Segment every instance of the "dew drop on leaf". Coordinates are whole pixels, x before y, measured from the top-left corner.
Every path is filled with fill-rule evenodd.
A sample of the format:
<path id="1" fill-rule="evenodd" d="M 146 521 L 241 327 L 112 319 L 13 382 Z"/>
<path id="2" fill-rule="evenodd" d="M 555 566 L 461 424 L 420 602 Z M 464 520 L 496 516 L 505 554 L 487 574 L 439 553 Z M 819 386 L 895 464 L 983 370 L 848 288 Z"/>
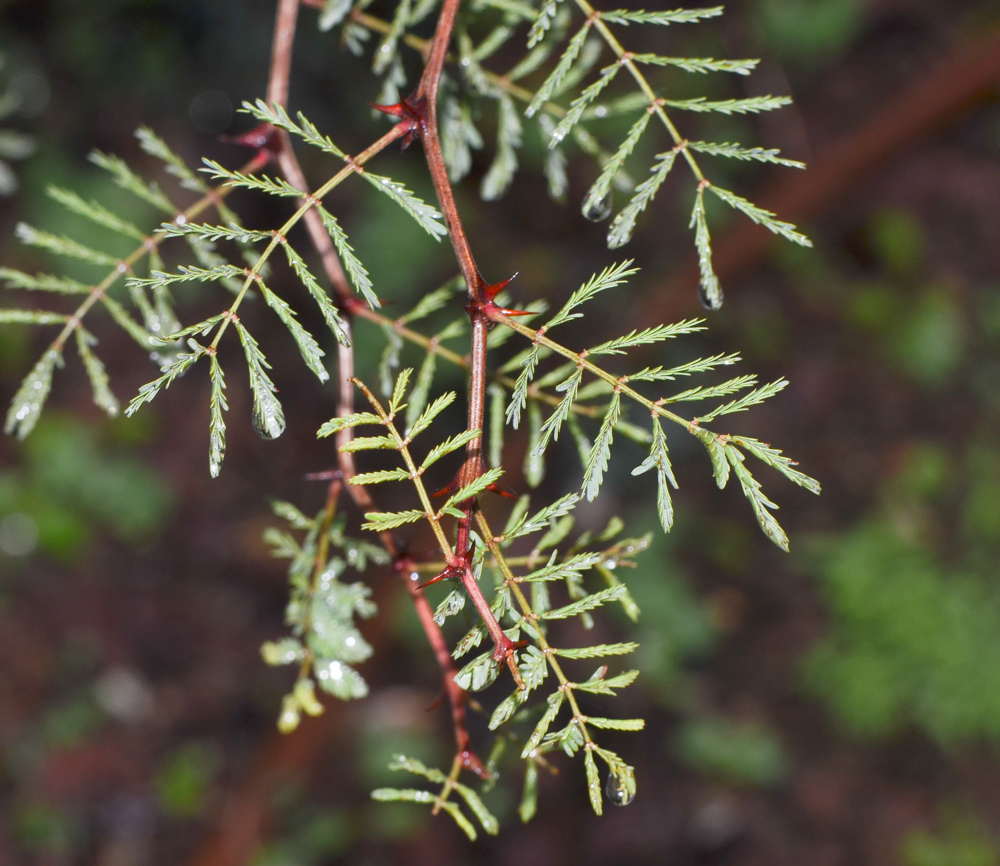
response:
<path id="1" fill-rule="evenodd" d="M 608 776 L 605 790 L 606 796 L 610 803 L 617 806 L 628 806 L 633 800 L 635 795 L 634 790 L 630 791 L 625 779 L 617 774 L 613 773 Z"/>
<path id="2" fill-rule="evenodd" d="M 585 219 L 594 222 L 601 222 L 605 220 L 610 216 L 612 209 L 612 195 L 610 190 L 601 198 L 588 194 L 584 199 L 581 211 Z"/>
<path id="3" fill-rule="evenodd" d="M 285 422 L 282 414 L 266 409 L 259 409 L 253 413 L 252 417 L 254 429 L 261 438 L 267 440 L 272 440 L 283 434 L 285 427 Z"/>
<path id="4" fill-rule="evenodd" d="M 721 308 L 723 300 L 723 295 L 720 289 L 713 293 L 709 292 L 704 285 L 699 284 L 697 292 L 699 301 L 704 308 L 711 311 L 715 311 Z"/>

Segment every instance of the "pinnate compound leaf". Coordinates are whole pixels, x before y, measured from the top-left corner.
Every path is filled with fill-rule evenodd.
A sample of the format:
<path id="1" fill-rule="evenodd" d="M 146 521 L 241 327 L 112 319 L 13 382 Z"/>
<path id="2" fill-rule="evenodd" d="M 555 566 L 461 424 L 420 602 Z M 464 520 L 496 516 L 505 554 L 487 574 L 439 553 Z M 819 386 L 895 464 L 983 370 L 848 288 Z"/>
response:
<path id="1" fill-rule="evenodd" d="M 455 674 L 454 681 L 459 687 L 467 691 L 480 691 L 486 688 L 496 680 L 500 670 L 500 666 L 493 658 L 492 649 L 469 662 Z"/>
<path id="2" fill-rule="evenodd" d="M 589 716 L 586 721 L 588 724 L 598 728 L 619 730 L 636 731 L 644 729 L 646 722 L 642 719 L 616 719 L 610 718 Z"/>
<path id="3" fill-rule="evenodd" d="M 74 192 L 54 185 L 49 185 L 46 190 L 48 196 L 61 204 L 73 213 L 88 219 L 101 226 L 133 240 L 144 241 L 146 237 L 144 233 L 128 221 L 121 218 L 94 200 L 87 202 Z"/>
<path id="4" fill-rule="evenodd" d="M 598 670 L 597 674 L 589 680 L 575 684 L 575 688 L 589 693 L 615 696 L 617 689 L 625 688 L 634 682 L 640 672 L 635 669 L 626 671 L 621 674 L 608 678 L 604 676 L 607 667 Z"/>
<path id="5" fill-rule="evenodd" d="M 552 96 L 563 80 L 576 60 L 590 30 L 590 23 L 588 20 L 570 40 L 565 50 L 553 70 L 535 93 L 525 112 L 526 117 L 533 117 Z"/>
<path id="6" fill-rule="evenodd" d="M 27 290 L 52 292 L 62 294 L 86 294 L 90 291 L 91 287 L 70 278 L 56 276 L 45 274 L 30 274 L 17 270 L 5 267 L 0 267 L 0 279 L 5 280 L 8 288 Z"/>
<path id="7" fill-rule="evenodd" d="M 820 494 L 821 488 L 818 481 L 793 468 L 796 463 L 776 449 L 749 437 L 733 436 L 731 441 L 766 464 L 777 470 L 794 483 L 816 494 Z"/>
<path id="8" fill-rule="evenodd" d="M 638 649 L 639 644 L 632 642 L 596 645 L 591 647 L 558 649 L 554 651 L 560 657 L 572 659 L 600 658 L 607 656 L 628 654 Z"/>
<path id="9" fill-rule="evenodd" d="M 698 141 L 686 143 L 687 149 L 706 154 L 726 157 L 744 161 L 754 161 L 774 164 L 803 169 L 807 166 L 802 162 L 780 157 L 780 152 L 776 149 L 763 149 L 759 147 L 747 148 L 731 143 L 714 143 Z"/>
<path id="10" fill-rule="evenodd" d="M 522 143 L 522 125 L 512 99 L 503 93 L 499 98 L 498 117 L 498 136 L 495 157 L 482 181 L 480 194 L 483 200 L 489 201 L 501 198 L 510 186 L 518 167 L 517 152 Z"/>
<path id="11" fill-rule="evenodd" d="M 476 438 L 480 435 L 480 431 L 476 430 L 466 430 L 461 433 L 449 438 L 435 446 L 428 454 L 421 465 L 421 472 L 425 470 L 443 456 L 465 446 L 472 440 Z"/>
<path id="12" fill-rule="evenodd" d="M 598 769 L 591 749 L 587 748 L 584 752 L 588 794 L 593 810 L 599 817 L 603 812 L 602 794 L 600 780 Z"/>
<path id="13" fill-rule="evenodd" d="M 378 415 L 368 412 L 359 412 L 347 416 L 334 418 L 324 423 L 317 432 L 317 436 L 321 438 L 336 434 L 342 430 L 364 425 L 380 425 L 383 421 Z"/>
<path id="14" fill-rule="evenodd" d="M 492 485 L 496 483 L 504 473 L 503 469 L 498 467 L 488 470 L 471 482 L 452 494 L 441 508 L 438 514 L 452 513 L 457 510 L 454 506 L 479 495 Z"/>
<path id="15" fill-rule="evenodd" d="M 162 211 L 174 215 L 178 210 L 155 183 L 146 183 L 143 179 L 133 172 L 125 162 L 116 156 L 106 154 L 95 150 L 88 157 L 91 162 L 112 174 L 117 185 Z"/>
<path id="16" fill-rule="evenodd" d="M 621 247 L 631 239 L 638 218 L 654 198 L 675 163 L 677 151 L 671 150 L 657 155 L 651 171 L 652 175 L 636 187 L 635 193 L 630 201 L 617 215 L 611 225 L 607 239 L 609 249 Z"/>
<path id="17" fill-rule="evenodd" d="M 657 473 L 657 507 L 659 519 L 664 532 L 668 532 L 672 529 L 674 512 L 669 487 L 673 486 L 677 490 L 677 484 L 669 457 L 666 440 L 658 417 L 653 423 L 653 435 L 649 455 L 644 462 L 633 471 L 632 475 L 639 475 L 655 468 Z"/>
<path id="18" fill-rule="evenodd" d="M 614 154 L 605 164 L 601 173 L 586 195 L 582 207 L 584 214 L 601 204 L 608 195 L 615 177 L 622 168 L 626 160 L 631 154 L 645 130 L 652 116 L 652 112 L 647 110 L 643 112 L 633 125 L 625 139 Z"/>
<path id="19" fill-rule="evenodd" d="M 664 104 L 674 108 L 696 112 L 714 112 L 728 115 L 735 114 L 750 114 L 771 111 L 789 105 L 792 100 L 788 97 L 761 96 L 739 99 L 731 99 L 716 101 L 710 101 L 702 97 L 686 100 L 666 100 Z"/>
<path id="20" fill-rule="evenodd" d="M 797 231 L 794 225 L 779 219 L 772 212 L 757 206 L 740 196 L 730 191 L 714 185 L 708 185 L 709 190 L 717 197 L 734 208 L 742 212 L 756 223 L 781 236 L 788 240 L 805 247 L 812 247 L 812 243 L 808 237 Z"/>
<path id="21" fill-rule="evenodd" d="M 94 264 L 117 267 L 119 259 L 85 246 L 71 239 L 40 230 L 22 222 L 15 227 L 15 233 L 19 240 L 26 245 L 38 247 L 68 258 L 73 258 Z"/>
<path id="22" fill-rule="evenodd" d="M 456 399 L 456 392 L 450 391 L 441 395 L 425 408 L 407 430 L 407 437 L 411 439 L 423 432 L 435 419 L 438 415 Z"/>

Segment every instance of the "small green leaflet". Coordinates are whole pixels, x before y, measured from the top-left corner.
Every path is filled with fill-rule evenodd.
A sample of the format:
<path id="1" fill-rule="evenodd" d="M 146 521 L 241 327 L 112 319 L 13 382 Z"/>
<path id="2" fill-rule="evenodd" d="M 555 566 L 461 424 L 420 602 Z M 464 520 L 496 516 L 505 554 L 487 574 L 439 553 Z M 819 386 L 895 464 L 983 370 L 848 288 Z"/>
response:
<path id="1" fill-rule="evenodd" d="M 630 259 L 608 267 L 594 276 L 573 293 L 563 306 L 544 326 L 546 331 L 556 326 L 581 316 L 583 314 L 571 312 L 578 306 L 590 300 L 601 292 L 624 283 L 628 278 L 638 272 L 638 268 L 631 267 L 634 261 Z"/>
<path id="2" fill-rule="evenodd" d="M 617 600 L 623 595 L 626 590 L 624 583 L 600 590 L 566 606 L 549 611 L 545 616 L 546 620 L 564 619 L 582 614 L 601 606 L 609 602 Z"/>
<path id="3" fill-rule="evenodd" d="M 4 433 L 14 434 L 22 441 L 31 431 L 37 422 L 50 390 L 55 367 L 63 365 L 62 355 L 57 349 L 49 348 L 41 357 L 31 372 L 27 375 L 13 398 L 5 420 Z"/>
<path id="4" fill-rule="evenodd" d="M 608 466 L 614 429 L 619 417 L 621 396 L 620 391 L 615 390 L 612 394 L 612 398 L 586 464 L 583 485 L 584 493 L 589 501 L 594 501 L 603 482 L 604 474 Z"/>
<path id="5" fill-rule="evenodd" d="M 75 332 L 76 344 L 92 387 L 95 404 L 111 417 L 116 417 L 120 409 L 118 400 L 110 389 L 109 380 L 106 370 L 103 364 L 93 351 L 91 347 L 97 343 L 96 338 L 82 327 L 78 326 Z"/>
<path id="6" fill-rule="evenodd" d="M 228 405 L 225 395 L 225 383 L 222 369 L 218 361 L 217 354 L 213 353 L 210 357 L 210 377 L 211 387 L 210 410 L 210 447 L 209 454 L 210 474 L 213 478 L 219 475 L 225 452 L 225 424 L 223 413 L 228 410 Z"/>
<path id="7" fill-rule="evenodd" d="M 631 200 L 618 214 L 610 227 L 607 240 L 608 247 L 612 249 L 622 246 L 631 239 L 638 217 L 646 208 L 656 195 L 674 164 L 677 154 L 677 150 L 671 150 L 657 155 L 652 171 L 652 176 L 638 186 Z"/>
<path id="8" fill-rule="evenodd" d="M 263 439 L 275 439 L 285 430 L 285 420 L 282 407 L 276 395 L 276 388 L 266 372 L 270 367 L 261 351 L 257 342 L 240 322 L 234 319 L 234 323 L 241 340 L 246 358 L 253 400 L 253 422 L 255 430 Z"/>
<path id="9" fill-rule="evenodd" d="M 160 210 L 173 215 L 177 213 L 177 209 L 163 193 L 155 183 L 148 184 L 132 171 L 124 161 L 117 157 L 94 150 L 88 157 L 91 162 L 111 173 L 117 185 Z"/>
<path id="10" fill-rule="evenodd" d="M 412 193 L 402 184 L 387 177 L 371 173 L 363 170 L 361 174 L 373 187 L 389 197 L 401 207 L 436 241 L 447 235 L 447 229 L 443 223 L 443 219 L 439 211 Z"/>
<path id="11" fill-rule="evenodd" d="M 22 222 L 15 227 L 15 234 L 22 243 L 49 250 L 55 254 L 88 262 L 93 264 L 117 267 L 119 260 L 114 257 L 87 247 L 68 238 L 55 235 L 48 232 L 42 231 Z"/>
<path id="12" fill-rule="evenodd" d="M 695 242 L 698 255 L 700 276 L 699 298 L 705 307 L 712 310 L 719 310 L 723 301 L 723 293 L 712 264 L 711 242 L 704 209 L 704 186 L 699 185 L 689 226 L 695 229 Z"/>
<path id="13" fill-rule="evenodd" d="M 653 436 L 649 455 L 644 462 L 631 473 L 636 476 L 655 468 L 657 472 L 657 507 L 659 519 L 664 532 L 668 532 L 672 529 L 674 515 L 672 502 L 669 486 L 677 487 L 668 453 L 666 440 L 659 419 L 655 418 L 653 422 Z"/>
<path id="14" fill-rule="evenodd" d="M 329 380 L 329 374 L 325 368 L 322 359 L 325 354 L 314 338 L 299 322 L 294 311 L 289 307 L 287 303 L 276 295 L 261 282 L 259 287 L 268 306 L 272 308 L 292 335 L 307 366 L 317 377 L 322 382 Z"/>
<path id="15" fill-rule="evenodd" d="M 194 341 L 189 339 L 188 342 L 191 352 L 178 354 L 174 362 L 161 367 L 162 376 L 155 380 L 142 386 L 125 411 L 125 415 L 130 417 L 141 405 L 154 399 L 161 389 L 167 387 L 201 357 L 206 354 L 206 349 Z"/>

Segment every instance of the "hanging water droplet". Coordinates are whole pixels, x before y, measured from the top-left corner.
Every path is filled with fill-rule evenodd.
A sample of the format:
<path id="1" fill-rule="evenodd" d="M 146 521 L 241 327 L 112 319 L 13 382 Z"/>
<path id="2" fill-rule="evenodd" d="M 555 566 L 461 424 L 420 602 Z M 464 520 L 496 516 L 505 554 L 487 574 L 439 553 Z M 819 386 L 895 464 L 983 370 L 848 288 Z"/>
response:
<path id="1" fill-rule="evenodd" d="M 631 789 L 627 780 L 618 774 L 613 773 L 608 775 L 605 791 L 607 798 L 613 805 L 620 806 L 627 806 L 633 801 L 635 794 L 634 778 L 631 782 Z"/>
<path id="2" fill-rule="evenodd" d="M 581 208 L 581 212 L 585 219 L 594 222 L 601 222 L 605 220 L 610 216 L 612 209 L 612 195 L 610 189 L 601 197 L 591 194 L 586 195 Z"/>
<path id="3" fill-rule="evenodd" d="M 698 299 L 704 308 L 711 311 L 716 311 L 721 308 L 723 301 L 723 294 L 721 289 L 716 282 L 715 286 L 707 287 L 703 283 L 698 285 Z"/>
<path id="4" fill-rule="evenodd" d="M 252 418 L 254 429 L 261 438 L 267 440 L 273 440 L 282 434 L 285 428 L 285 422 L 282 412 L 268 408 L 255 407 Z"/>

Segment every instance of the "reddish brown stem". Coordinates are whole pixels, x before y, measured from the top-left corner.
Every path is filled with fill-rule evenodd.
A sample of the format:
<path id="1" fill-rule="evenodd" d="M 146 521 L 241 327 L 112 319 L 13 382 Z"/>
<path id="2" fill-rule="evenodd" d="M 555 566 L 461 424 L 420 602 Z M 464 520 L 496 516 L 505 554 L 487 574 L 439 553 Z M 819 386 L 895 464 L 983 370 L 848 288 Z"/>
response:
<path id="1" fill-rule="evenodd" d="M 475 769 L 482 766 L 470 751 L 464 704 L 464 693 L 454 682 L 456 669 L 443 634 L 433 618 L 433 611 L 425 596 L 409 577 L 408 569 L 400 571 L 441 671 L 451 711 L 457 751 L 464 764 Z M 267 93 L 270 104 L 286 106 L 296 23 L 299 0 L 279 0 L 273 44 L 271 72 Z M 330 237 L 317 211 L 311 208 L 305 215 L 306 228 L 345 316 L 345 328 L 348 338 L 352 337 L 351 312 L 357 302 Z M 348 483 L 357 473 L 352 453 L 339 450 L 353 438 L 353 429 L 347 428 L 336 435 L 340 471 L 331 481 L 331 491 L 345 482 L 353 500 L 362 511 L 378 510 L 368 488 Z M 354 390 L 351 380 L 354 375 L 354 352 L 352 346 L 338 343 L 338 390 L 337 413 L 340 417 L 352 414 L 354 406 Z M 283 130 L 275 130 L 276 138 L 275 156 L 281 173 L 292 186 L 307 192 L 308 184 L 293 149 L 289 135 Z M 383 532 L 380 537 L 383 545 L 395 562 L 400 563 L 402 554 L 391 532 Z M 335 500 L 328 496 L 328 507 Z"/>
<path id="2" fill-rule="evenodd" d="M 494 296 L 502 285 L 488 286 L 479 271 L 459 214 L 443 157 L 437 122 L 437 102 L 442 72 L 461 0 L 444 0 L 425 68 L 416 92 L 401 108 L 419 117 L 419 130 L 429 171 L 460 269 L 467 285 L 469 301 L 467 307 L 472 325 L 472 338 L 467 429 L 478 434 L 468 443 L 465 461 L 454 483 L 460 488 L 475 480 L 483 471 L 482 442 L 487 370 L 487 335 Z M 457 527 L 456 554 L 459 559 L 461 580 L 494 641 L 494 659 L 507 663 L 518 686 L 522 686 L 514 655 L 515 646 L 506 636 L 493 614 L 473 575 L 469 558 L 469 531 L 475 500 L 461 504 L 464 514 Z"/>

